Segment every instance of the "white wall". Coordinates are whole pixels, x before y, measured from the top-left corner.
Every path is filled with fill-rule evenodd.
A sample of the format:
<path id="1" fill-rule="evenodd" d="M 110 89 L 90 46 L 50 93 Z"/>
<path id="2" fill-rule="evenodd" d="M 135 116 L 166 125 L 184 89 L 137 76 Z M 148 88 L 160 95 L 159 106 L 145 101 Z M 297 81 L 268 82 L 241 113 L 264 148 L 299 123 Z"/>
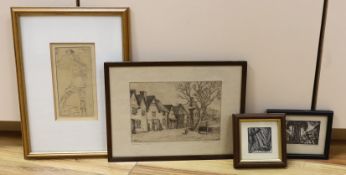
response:
<path id="1" fill-rule="evenodd" d="M 75 0 L 12 0 L 0 0 L 0 27 L 1 25 L 0 34 L 0 121 L 19 121 L 20 119 L 18 98 L 17 91 L 17 86 L 15 65 L 14 50 L 13 44 L 10 7 L 17 6 L 75 6 Z"/>
<path id="2" fill-rule="evenodd" d="M 324 47 L 322 61 L 320 80 L 318 99 L 317 107 L 321 109 L 330 109 L 334 110 L 334 117 L 333 128 L 346 128 L 346 78 L 344 77 L 346 74 L 346 25 L 345 21 L 346 17 L 346 13 L 345 9 L 346 5 L 346 0 L 333 0 L 329 1 L 328 12 L 325 34 Z"/>
<path id="3" fill-rule="evenodd" d="M 92 6 L 109 7 L 126 6 L 130 7 L 132 56 L 134 61 L 203 60 L 247 60 L 249 65 L 247 95 L 247 112 L 262 112 L 267 108 L 287 108 L 310 109 L 315 65 L 323 0 L 263 0 L 259 1 L 249 0 L 116 0 L 81 0 L 81 6 Z M 1 24 L 6 24 L 5 31 L 0 31 L 1 38 L 5 38 L 0 45 L 0 79 L 3 85 L 0 92 L 0 120 L 19 120 L 19 110 L 18 106 L 13 47 L 10 23 L 10 15 L 9 6 L 74 6 L 75 0 L 63 0 L 55 1 L 51 0 L 17 1 L 6 0 L 0 2 Z"/>
<path id="4" fill-rule="evenodd" d="M 288 108 L 309 109 L 311 104 L 313 82 L 322 10 L 323 0 L 263 0 L 259 1 L 249 0 L 116 0 L 82 0 L 81 6 L 129 6 L 130 10 L 133 60 L 138 61 L 148 61 L 154 60 L 158 61 L 173 60 L 234 60 L 243 59 L 249 62 L 247 98 L 247 112 L 263 112 L 267 108 Z"/>

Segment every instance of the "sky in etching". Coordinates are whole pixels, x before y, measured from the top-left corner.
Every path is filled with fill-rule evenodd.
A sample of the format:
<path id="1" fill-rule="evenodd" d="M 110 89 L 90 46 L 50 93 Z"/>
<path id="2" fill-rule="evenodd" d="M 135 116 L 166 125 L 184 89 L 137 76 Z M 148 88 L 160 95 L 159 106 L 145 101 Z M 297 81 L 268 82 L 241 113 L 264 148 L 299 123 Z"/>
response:
<path id="1" fill-rule="evenodd" d="M 146 83 L 138 82 L 131 82 L 130 85 L 130 89 L 135 89 L 138 94 L 140 90 L 141 91 L 146 91 L 148 96 L 149 95 L 153 95 L 164 104 L 170 104 L 175 105 L 180 103 L 182 104 L 186 104 L 186 101 L 180 98 L 178 98 L 178 91 L 176 90 L 176 86 L 178 82 L 144 82 Z M 215 108 L 219 108 L 221 103 L 220 100 L 214 100 L 214 102 L 209 106 L 212 108 L 217 107 Z"/>

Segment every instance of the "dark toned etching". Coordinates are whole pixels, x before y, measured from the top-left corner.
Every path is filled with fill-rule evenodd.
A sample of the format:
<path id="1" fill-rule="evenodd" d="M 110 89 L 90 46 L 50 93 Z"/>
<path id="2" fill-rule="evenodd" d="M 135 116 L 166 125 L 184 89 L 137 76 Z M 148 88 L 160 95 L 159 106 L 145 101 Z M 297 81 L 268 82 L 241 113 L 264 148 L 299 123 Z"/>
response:
<path id="1" fill-rule="evenodd" d="M 271 128 L 269 127 L 251 127 L 249 128 L 248 129 L 248 152 L 251 153 L 268 153 L 272 152 L 272 135 Z"/>
<path id="2" fill-rule="evenodd" d="M 290 120 L 286 121 L 287 144 L 302 144 L 313 145 L 317 145 L 319 141 L 320 123 L 320 121 L 295 121 Z"/>
<path id="3" fill-rule="evenodd" d="M 181 82 L 132 82 L 129 84 L 130 90 L 130 108 L 131 116 L 129 116 L 131 120 L 131 132 L 132 142 L 160 142 L 167 141 L 171 142 L 178 141 L 218 140 L 220 139 L 221 94 L 222 88 L 222 81 L 183 81 Z"/>

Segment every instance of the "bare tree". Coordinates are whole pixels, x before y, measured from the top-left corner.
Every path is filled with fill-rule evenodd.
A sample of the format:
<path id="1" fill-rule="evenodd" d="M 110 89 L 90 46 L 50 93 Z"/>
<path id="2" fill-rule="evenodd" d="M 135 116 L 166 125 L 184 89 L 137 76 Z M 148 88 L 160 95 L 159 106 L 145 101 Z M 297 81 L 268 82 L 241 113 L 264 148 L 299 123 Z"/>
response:
<path id="1" fill-rule="evenodd" d="M 178 98 L 180 98 L 187 102 L 185 103 L 188 104 L 192 104 L 193 102 L 193 101 L 192 83 L 193 82 L 181 82 L 177 84 L 176 88 L 178 92 Z M 190 113 L 193 111 L 186 111 L 189 112 L 190 117 L 188 118 L 189 120 L 190 128 L 194 128 L 194 124 L 195 126 L 193 115 Z M 199 116 L 199 113 L 198 114 Z"/>
<path id="2" fill-rule="evenodd" d="M 207 116 L 207 110 L 209 105 L 212 104 L 215 99 L 220 99 L 221 97 L 221 82 L 219 81 L 200 81 L 198 82 L 182 82 L 177 85 L 176 88 L 179 93 L 178 92 L 178 97 L 184 100 L 189 104 L 189 103 L 193 103 L 192 99 L 196 99 L 199 104 L 200 107 L 200 111 L 198 113 L 198 118 L 196 122 L 192 122 L 191 127 L 194 130 L 198 129 L 199 126 L 202 120 L 203 121 Z"/>
<path id="3" fill-rule="evenodd" d="M 176 88 L 179 93 L 178 92 L 178 97 L 186 101 L 187 104 L 191 103 L 191 100 L 193 96 L 192 91 L 192 82 L 181 82 L 177 84 Z"/>
<path id="4" fill-rule="evenodd" d="M 195 125 L 194 130 L 198 129 L 199 126 L 202 120 L 203 121 L 207 116 L 207 110 L 209 105 L 216 99 L 221 99 L 221 82 L 219 81 L 202 81 L 198 82 L 195 82 L 192 86 L 194 93 L 193 95 L 199 103 L 201 108 L 201 113 L 199 118 Z"/>

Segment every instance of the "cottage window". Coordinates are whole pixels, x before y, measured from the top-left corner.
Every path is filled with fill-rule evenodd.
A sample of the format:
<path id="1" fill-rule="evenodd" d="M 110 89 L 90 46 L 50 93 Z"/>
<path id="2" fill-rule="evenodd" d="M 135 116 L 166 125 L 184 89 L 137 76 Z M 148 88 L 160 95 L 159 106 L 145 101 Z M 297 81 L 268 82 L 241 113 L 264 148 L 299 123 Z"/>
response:
<path id="1" fill-rule="evenodd" d="M 152 113 L 152 117 L 156 117 L 156 111 L 153 111 Z"/>
<path id="2" fill-rule="evenodd" d="M 131 113 L 134 115 L 138 114 L 137 113 L 137 108 L 136 107 L 132 107 L 131 109 Z"/>
<path id="3" fill-rule="evenodd" d="M 166 119 L 163 119 L 162 121 L 164 126 L 166 126 L 167 122 L 166 124 Z"/>
<path id="4" fill-rule="evenodd" d="M 139 120 L 135 120 L 136 129 L 137 128 L 141 128 L 141 121 Z"/>

